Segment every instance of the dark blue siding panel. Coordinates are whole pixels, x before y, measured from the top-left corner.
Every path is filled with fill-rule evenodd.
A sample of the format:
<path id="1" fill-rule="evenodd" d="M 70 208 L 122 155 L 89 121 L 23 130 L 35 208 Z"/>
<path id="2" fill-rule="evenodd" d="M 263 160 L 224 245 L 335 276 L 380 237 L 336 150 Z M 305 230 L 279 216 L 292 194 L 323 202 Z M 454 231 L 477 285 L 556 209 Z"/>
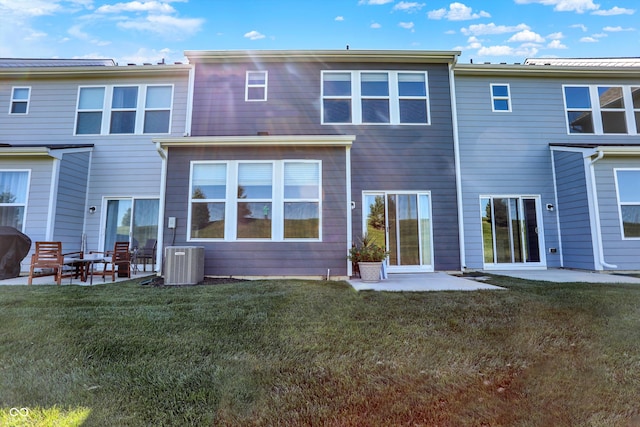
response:
<path id="1" fill-rule="evenodd" d="M 90 159 L 90 152 L 64 154 L 61 161 L 57 195 L 55 219 L 54 221 L 55 227 L 53 235 L 53 240 L 62 241 L 64 252 L 75 252 L 81 249 L 83 226 L 87 193 Z"/>
<path id="2" fill-rule="evenodd" d="M 583 155 L 578 152 L 570 152 L 552 151 L 555 169 L 559 219 L 560 223 L 564 263 L 565 267 L 591 270 L 595 269 L 593 250 L 584 164 Z"/>

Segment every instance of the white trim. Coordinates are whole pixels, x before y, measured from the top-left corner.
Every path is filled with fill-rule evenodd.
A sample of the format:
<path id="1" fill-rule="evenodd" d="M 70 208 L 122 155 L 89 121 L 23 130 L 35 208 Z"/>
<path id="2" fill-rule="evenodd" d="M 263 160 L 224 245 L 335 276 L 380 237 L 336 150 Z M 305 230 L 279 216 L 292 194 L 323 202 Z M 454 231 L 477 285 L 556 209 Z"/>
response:
<path id="1" fill-rule="evenodd" d="M 29 198 L 31 185 L 31 169 L 10 169 L 5 166 L 0 169 L 0 173 L 27 173 L 27 179 L 24 197 L 24 203 L 0 203 L 0 206 L 22 206 L 24 209 L 23 215 L 21 221 L 22 229 L 19 231 L 25 232 L 29 202 Z"/>
<path id="2" fill-rule="evenodd" d="M 151 139 L 162 147 L 170 147 L 175 146 L 179 147 L 212 146 L 224 147 L 239 146 L 319 146 L 351 146 L 356 137 L 355 135 L 270 135 L 266 136 L 216 136 L 165 138 L 160 137 Z"/>
<path id="3" fill-rule="evenodd" d="M 640 199 L 635 202 L 621 202 L 620 197 L 619 185 L 618 180 L 618 171 L 623 171 L 636 172 L 640 175 L 640 168 L 613 168 L 613 173 L 616 192 L 616 199 L 618 211 L 618 217 L 620 229 L 620 234 L 621 240 L 636 241 L 640 240 L 640 236 L 634 237 L 626 237 L 624 233 L 624 224 L 622 216 L 622 208 L 623 204 L 626 206 L 636 206 L 640 207 Z"/>
<path id="4" fill-rule="evenodd" d="M 24 116 L 29 114 L 29 110 L 31 102 L 30 101 L 32 89 L 30 86 L 13 86 L 11 90 L 11 98 L 9 104 L 9 108 L 8 115 Z M 22 99 L 15 99 L 15 89 L 28 89 L 28 95 L 26 100 Z M 24 113 L 16 113 L 12 112 L 13 107 L 14 103 L 22 103 L 26 103 L 26 109 Z"/>
<path id="5" fill-rule="evenodd" d="M 490 83 L 490 96 L 491 102 L 492 112 L 505 113 L 512 112 L 512 103 L 510 85 L 507 83 Z M 495 96 L 493 92 L 493 88 L 497 86 L 503 86 L 507 88 L 507 96 Z M 493 102 L 497 100 L 506 100 L 509 107 L 505 110 L 497 109 L 495 107 L 495 102 Z"/>
<path id="6" fill-rule="evenodd" d="M 466 268 L 466 253 L 464 223 L 463 192 L 462 187 L 460 148 L 459 129 L 456 96 L 456 91 L 455 78 L 453 70 L 453 64 L 449 64 L 449 75 L 452 121 L 453 138 L 454 146 L 454 158 L 456 181 L 456 198 L 458 218 L 458 224 L 460 260 L 460 267 L 462 271 Z"/>
<path id="7" fill-rule="evenodd" d="M 355 203 L 352 198 L 352 185 L 351 181 L 352 177 L 351 164 L 351 145 L 345 147 L 346 177 L 345 181 L 346 209 L 347 214 L 346 217 L 346 227 L 347 245 L 345 254 L 345 258 L 347 265 L 347 276 L 353 276 L 352 264 L 346 257 L 353 243 L 353 215 L 352 202 Z"/>
<path id="8" fill-rule="evenodd" d="M 267 102 L 268 77 L 268 70 L 246 70 L 245 87 L 245 102 Z M 256 74 L 262 74 L 264 77 L 264 84 L 250 84 L 250 80 L 249 77 L 251 73 Z M 251 88 L 263 88 L 264 90 L 263 98 L 249 98 L 249 92 Z"/>

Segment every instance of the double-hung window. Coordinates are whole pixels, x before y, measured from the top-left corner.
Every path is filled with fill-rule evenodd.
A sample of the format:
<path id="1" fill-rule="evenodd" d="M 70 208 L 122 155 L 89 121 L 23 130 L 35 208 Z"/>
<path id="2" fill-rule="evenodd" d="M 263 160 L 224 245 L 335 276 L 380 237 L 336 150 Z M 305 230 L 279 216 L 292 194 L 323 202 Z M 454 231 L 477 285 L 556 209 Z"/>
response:
<path id="1" fill-rule="evenodd" d="M 617 192 L 622 230 L 623 238 L 640 238 L 640 169 L 615 169 Z"/>
<path id="2" fill-rule="evenodd" d="M 424 125 L 429 124 L 427 72 L 400 71 L 322 71 L 322 124 L 401 124 Z"/>
<path id="3" fill-rule="evenodd" d="M 268 240 L 273 241 L 296 240 L 320 240 L 321 184 L 321 165 L 320 161 L 300 160 L 281 160 L 279 161 L 235 161 L 221 162 L 199 161 L 191 163 L 191 199 L 189 216 L 190 239 L 195 240 L 213 239 L 231 241 Z"/>
<path id="4" fill-rule="evenodd" d="M 495 112 L 511 112 L 510 92 L 509 84 L 491 84 L 490 87 L 491 91 L 492 111 Z"/>
<path id="5" fill-rule="evenodd" d="M 12 90 L 12 94 L 9 114 L 28 114 L 28 109 L 30 97 L 30 87 L 13 87 Z"/>
<path id="6" fill-rule="evenodd" d="M 245 101 L 267 101 L 267 71 L 247 71 L 246 76 Z"/>
<path id="7" fill-rule="evenodd" d="M 165 134 L 170 132 L 171 111 L 173 95 L 173 85 L 141 85 L 139 86 L 96 86 L 79 88 L 75 131 L 75 135 L 139 134 Z"/>
<path id="8" fill-rule="evenodd" d="M 26 212 L 27 195 L 29 182 L 29 171 L 15 170 L 0 170 L 0 226 L 6 226 L 13 227 L 22 231 Z"/>
<path id="9" fill-rule="evenodd" d="M 568 85 L 563 88 L 568 130 L 569 134 L 640 134 L 640 88 L 621 85 L 573 86 Z"/>

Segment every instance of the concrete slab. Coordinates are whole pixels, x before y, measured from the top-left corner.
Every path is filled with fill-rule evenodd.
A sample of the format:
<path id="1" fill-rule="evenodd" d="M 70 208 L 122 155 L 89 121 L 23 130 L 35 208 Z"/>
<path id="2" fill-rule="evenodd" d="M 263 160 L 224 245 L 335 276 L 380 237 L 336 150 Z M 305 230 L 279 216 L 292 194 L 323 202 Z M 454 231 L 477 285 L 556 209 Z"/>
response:
<path id="1" fill-rule="evenodd" d="M 561 269 L 548 269 L 546 270 L 519 270 L 497 271 L 487 271 L 487 273 L 518 278 L 527 280 L 555 282 L 562 283 L 578 282 L 593 283 L 629 283 L 640 284 L 640 278 L 627 275 L 618 274 L 614 274 L 610 272 L 595 272 L 579 270 Z"/>
<path id="2" fill-rule="evenodd" d="M 504 290 L 504 288 L 449 274 L 442 272 L 435 272 L 433 273 L 402 273 L 388 274 L 388 278 L 376 283 L 370 283 L 364 282 L 357 278 L 348 280 L 352 287 L 358 291 L 367 290 L 393 292 L 417 292 L 440 291 L 466 291 L 489 290 Z"/>

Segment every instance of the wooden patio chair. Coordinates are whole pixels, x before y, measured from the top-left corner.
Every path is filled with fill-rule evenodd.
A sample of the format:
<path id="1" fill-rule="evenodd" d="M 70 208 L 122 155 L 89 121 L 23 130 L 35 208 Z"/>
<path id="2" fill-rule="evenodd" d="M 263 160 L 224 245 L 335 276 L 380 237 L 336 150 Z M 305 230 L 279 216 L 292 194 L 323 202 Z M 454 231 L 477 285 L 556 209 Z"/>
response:
<path id="1" fill-rule="evenodd" d="M 103 270 L 95 272 L 94 274 L 100 275 L 105 279 L 109 274 L 114 282 L 117 273 L 119 277 L 131 277 L 131 258 L 129 250 L 129 242 L 122 241 L 124 242 L 115 242 L 113 251 L 103 252 L 105 259 Z M 90 252 L 93 253 L 102 253 L 100 252 Z"/>
<path id="2" fill-rule="evenodd" d="M 51 275 L 55 277 L 56 283 L 61 286 L 62 277 L 72 277 L 73 272 L 65 270 L 64 259 L 62 252 L 62 243 L 58 241 L 44 241 L 35 243 L 36 247 L 35 252 L 31 258 L 30 270 L 28 280 L 28 285 L 31 285 L 34 277 L 47 276 Z M 36 274 L 35 269 L 41 270 L 40 274 Z"/>

